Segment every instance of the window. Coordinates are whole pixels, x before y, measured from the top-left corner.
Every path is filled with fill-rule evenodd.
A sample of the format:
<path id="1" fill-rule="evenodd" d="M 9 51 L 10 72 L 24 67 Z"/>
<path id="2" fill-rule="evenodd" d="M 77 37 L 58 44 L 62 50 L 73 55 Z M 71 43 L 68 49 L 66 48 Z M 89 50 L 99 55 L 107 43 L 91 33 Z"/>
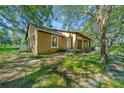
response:
<path id="1" fill-rule="evenodd" d="M 55 35 L 51 35 L 51 48 L 58 48 L 58 37 Z"/>

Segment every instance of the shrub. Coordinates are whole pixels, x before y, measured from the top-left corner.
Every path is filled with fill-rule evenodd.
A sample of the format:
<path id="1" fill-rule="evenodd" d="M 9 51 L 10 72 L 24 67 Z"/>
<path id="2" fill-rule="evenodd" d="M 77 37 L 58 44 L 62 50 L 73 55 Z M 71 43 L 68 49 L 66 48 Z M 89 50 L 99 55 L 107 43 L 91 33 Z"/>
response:
<path id="1" fill-rule="evenodd" d="M 66 49 L 60 48 L 59 48 L 57 52 L 66 52 Z"/>

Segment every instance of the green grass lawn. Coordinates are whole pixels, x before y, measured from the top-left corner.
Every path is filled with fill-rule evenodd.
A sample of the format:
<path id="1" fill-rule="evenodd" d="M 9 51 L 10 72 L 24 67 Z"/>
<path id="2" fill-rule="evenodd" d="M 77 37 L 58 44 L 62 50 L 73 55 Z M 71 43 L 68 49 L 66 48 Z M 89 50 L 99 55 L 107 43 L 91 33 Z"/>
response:
<path id="1" fill-rule="evenodd" d="M 97 53 L 81 53 L 71 54 L 67 55 L 67 57 L 61 60 L 54 64 L 50 65 L 48 64 L 44 61 L 42 66 L 36 72 L 35 69 L 37 68 L 34 68 L 34 72 L 33 72 L 30 74 L 24 74 L 26 75 L 22 77 L 12 81 L 1 83 L 0 82 L 0 87 L 53 87 L 93 87 L 99 87 L 103 88 L 103 87 L 107 88 L 111 87 L 110 88 L 116 87 L 114 88 L 120 88 L 124 87 L 124 82 L 118 79 L 114 79 L 107 75 L 107 71 L 105 66 L 103 66 L 100 62 L 100 54 L 96 52 Z M 10 49 L 9 52 L 5 52 L 5 49 L 4 52 L 0 54 L 0 62 L 2 59 L 4 64 L 4 59 L 5 59 L 12 56 L 11 54 L 17 55 L 19 59 L 24 58 L 28 58 L 32 59 L 33 57 L 31 53 L 21 53 L 17 50 L 19 49 Z M 109 57 L 108 61 L 115 61 L 110 58 Z M 38 57 L 35 59 L 41 59 L 43 58 Z M 32 68 L 32 66 L 28 66 L 27 64 L 28 68 Z M 53 60 L 52 60 L 53 62 L 55 61 Z M 112 62 L 108 63 L 109 64 Z M 3 49 L 2 50 L 3 52 Z"/>
<path id="2" fill-rule="evenodd" d="M 10 54 L 15 54 L 19 53 L 19 49 L 17 48 L 5 48 L 7 47 L 3 48 L 4 47 L 0 48 L 0 67 L 6 62 L 5 59 L 10 57 Z"/>
<path id="3" fill-rule="evenodd" d="M 29 52 L 29 53 L 24 52 L 20 52 L 19 48 L 14 47 L 10 48 L 12 47 L 4 47 L 6 48 L 3 47 L 1 48 L 0 49 L 0 67 L 3 67 L 1 66 L 7 62 L 6 59 L 7 59 L 11 58 L 15 56 L 15 57 L 20 58 L 33 57 L 32 55 L 33 54 Z"/>
<path id="4" fill-rule="evenodd" d="M 77 54 L 73 56 L 67 58 L 62 61 L 62 67 L 64 67 L 66 69 L 70 69 L 73 73 L 79 75 L 77 74 L 81 74 L 83 76 L 80 78 L 92 79 L 95 81 L 95 80 L 97 77 L 98 74 L 100 77 L 100 81 L 98 81 L 99 83 L 95 86 L 98 87 L 111 87 L 109 88 L 114 87 L 124 87 L 124 82 L 123 82 L 119 80 L 113 79 L 106 74 L 107 70 L 106 72 L 106 67 L 101 64 L 100 61 L 100 55 L 99 53 L 95 53 L 91 54 L 93 53 L 89 54 L 90 53 L 86 54 Z"/>
<path id="5" fill-rule="evenodd" d="M 0 49 L 0 54 L 8 53 L 12 52 L 10 53 L 18 52 L 19 50 L 19 48 L 8 48 L 4 47 L 6 48 L 3 47 L 1 48 Z"/>

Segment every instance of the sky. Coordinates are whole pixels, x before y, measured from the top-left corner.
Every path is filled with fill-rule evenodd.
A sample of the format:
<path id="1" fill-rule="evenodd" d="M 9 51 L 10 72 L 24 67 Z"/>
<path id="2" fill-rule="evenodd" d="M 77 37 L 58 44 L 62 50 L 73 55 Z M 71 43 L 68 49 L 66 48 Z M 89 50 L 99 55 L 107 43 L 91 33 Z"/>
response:
<path id="1" fill-rule="evenodd" d="M 63 29 L 62 26 L 62 24 L 54 20 L 52 22 L 52 26 L 56 29 Z"/>

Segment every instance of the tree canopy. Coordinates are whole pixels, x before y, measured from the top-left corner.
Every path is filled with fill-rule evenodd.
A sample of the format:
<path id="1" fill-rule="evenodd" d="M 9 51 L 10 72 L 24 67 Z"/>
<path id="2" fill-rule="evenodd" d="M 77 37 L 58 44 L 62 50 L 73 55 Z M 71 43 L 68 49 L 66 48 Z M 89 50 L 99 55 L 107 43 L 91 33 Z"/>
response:
<path id="1" fill-rule="evenodd" d="M 3 41 L 7 40 L 3 38 L 7 38 L 7 36 L 9 36 L 8 38 L 11 43 L 16 44 L 17 44 L 17 41 L 19 45 L 20 43 L 20 42 L 25 35 L 27 26 L 29 23 L 36 24 L 39 26 L 47 25 L 50 26 L 51 24 L 51 18 L 52 6 L 0 6 L 0 31 L 1 31 L 0 35 L 2 35 L 1 40 L 1 43 L 3 43 L 2 41 Z"/>

